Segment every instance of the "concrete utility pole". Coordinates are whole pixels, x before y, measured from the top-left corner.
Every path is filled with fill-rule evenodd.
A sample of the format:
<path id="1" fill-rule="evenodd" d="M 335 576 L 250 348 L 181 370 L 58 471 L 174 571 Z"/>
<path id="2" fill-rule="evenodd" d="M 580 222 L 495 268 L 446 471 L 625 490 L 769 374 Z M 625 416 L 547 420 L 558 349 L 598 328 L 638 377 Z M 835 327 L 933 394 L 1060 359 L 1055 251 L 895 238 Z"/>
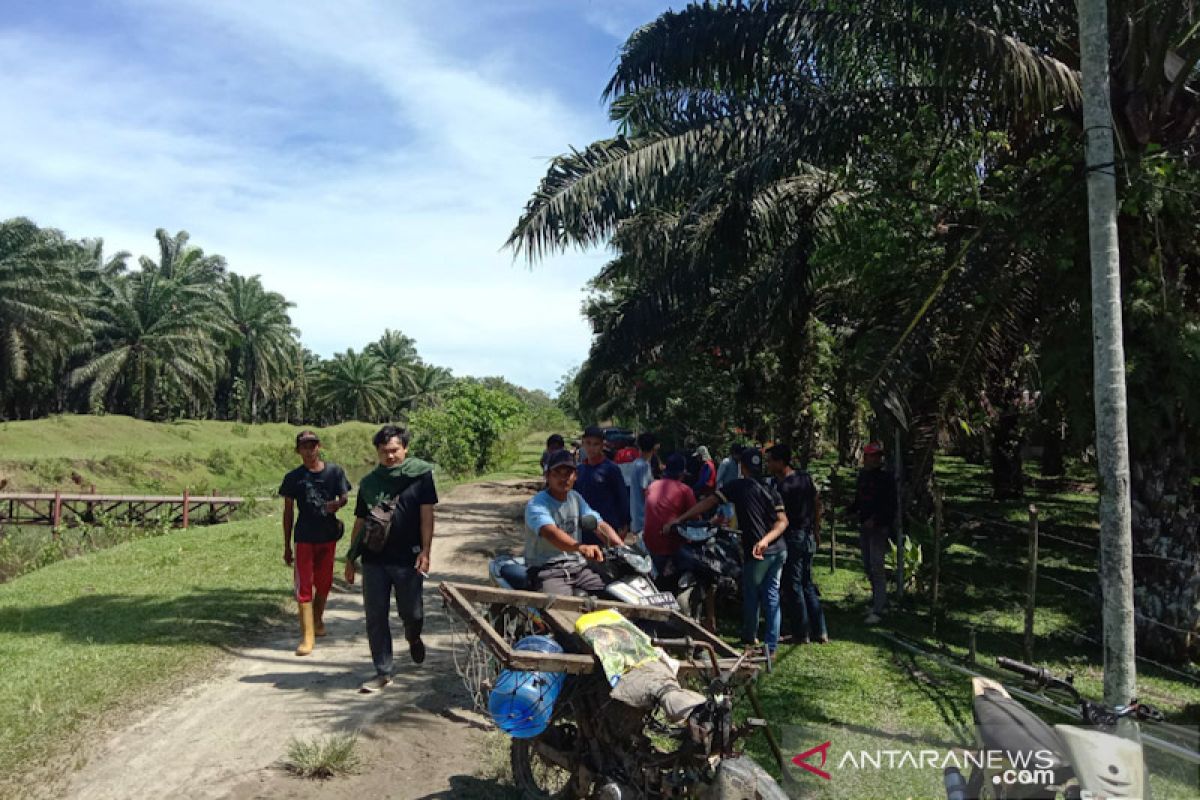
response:
<path id="1" fill-rule="evenodd" d="M 1096 442 L 1100 479 L 1100 582 L 1103 594 L 1104 696 L 1108 704 L 1124 704 L 1136 695 L 1130 482 L 1125 373 L 1117 217 L 1117 205 L 1109 69 L 1109 37 L 1106 0 L 1078 0 L 1089 215 L 1091 274 Z"/>

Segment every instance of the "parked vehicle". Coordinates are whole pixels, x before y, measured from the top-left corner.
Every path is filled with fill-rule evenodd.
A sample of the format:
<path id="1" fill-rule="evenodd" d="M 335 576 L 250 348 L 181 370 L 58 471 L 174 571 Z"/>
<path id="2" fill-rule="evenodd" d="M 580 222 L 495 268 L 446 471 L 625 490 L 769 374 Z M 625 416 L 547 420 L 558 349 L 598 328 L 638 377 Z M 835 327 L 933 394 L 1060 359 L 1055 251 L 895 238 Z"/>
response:
<path id="1" fill-rule="evenodd" d="M 697 620 L 703 620 L 709 630 L 715 629 L 715 609 L 719 607 L 740 608 L 740 592 L 742 568 L 742 550 L 737 531 L 702 520 L 698 520 L 676 526 L 675 530 L 684 542 L 670 569 L 659 582 L 673 590 L 683 613 Z"/>
<path id="2" fill-rule="evenodd" d="M 510 759 L 514 781 L 526 799 L 602 798 L 606 800 L 677 797 L 710 800 L 786 800 L 786 795 L 764 769 L 739 751 L 741 739 L 761 729 L 779 758 L 778 748 L 763 719 L 751 718 L 737 724 L 733 711 L 736 699 L 752 685 L 762 658 L 753 650 L 738 652 L 678 613 L 644 607 L 624 608 L 623 616 L 640 627 L 656 619 L 672 638 L 654 638 L 652 642 L 681 663 L 678 681 L 664 675 L 664 691 L 647 707 L 636 707 L 611 697 L 612 686 L 599 662 L 588 671 L 556 665 L 557 651 L 577 659 L 579 654 L 597 655 L 583 637 L 573 634 L 574 620 L 589 607 L 579 598 L 534 597 L 498 589 L 476 590 L 469 586 L 443 583 L 439 589 L 479 642 L 493 653 L 501 668 L 497 678 L 488 680 L 490 714 L 511 737 Z M 511 635 L 499 629 L 481 634 L 480 619 L 470 607 L 471 602 L 497 603 L 540 613 L 549 623 L 547 636 Z M 703 698 L 672 724 L 662 697 L 669 691 L 678 692 L 684 680 Z"/>
<path id="3" fill-rule="evenodd" d="M 1150 785 L 1144 763 L 1138 721 L 1163 719 L 1158 711 L 1134 699 L 1127 705 L 1111 707 L 1083 698 L 1074 687 L 1072 676 L 1056 677 L 1045 669 L 1002 657 L 996 660 L 999 666 L 1024 677 L 1039 688 L 1066 693 L 1079 708 L 1084 726 L 1060 724 L 1051 726 L 1013 699 L 1000 683 L 986 678 L 973 677 L 973 712 L 979 739 L 978 746 L 981 751 L 1004 751 L 1013 769 L 974 768 L 967 780 L 955 766 L 947 767 L 944 774 L 948 800 L 986 797 L 997 798 L 1037 798 L 1075 800 L 1082 798 L 1150 798 Z"/>

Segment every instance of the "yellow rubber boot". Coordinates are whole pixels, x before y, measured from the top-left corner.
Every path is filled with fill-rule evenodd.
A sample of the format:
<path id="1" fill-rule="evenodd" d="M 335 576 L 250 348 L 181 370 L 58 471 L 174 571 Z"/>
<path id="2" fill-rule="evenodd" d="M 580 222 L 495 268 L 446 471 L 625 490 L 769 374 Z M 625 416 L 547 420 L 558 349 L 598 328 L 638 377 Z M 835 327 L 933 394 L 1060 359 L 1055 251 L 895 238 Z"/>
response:
<path id="1" fill-rule="evenodd" d="M 312 653 L 314 646 L 314 619 L 312 602 L 299 603 L 299 612 L 302 640 L 294 652 L 298 656 L 306 656 Z"/>
<path id="2" fill-rule="evenodd" d="M 326 628 L 323 619 L 323 615 L 325 608 L 327 599 L 327 595 L 314 595 L 313 609 L 314 632 L 316 637 L 321 637 L 326 636 Z"/>

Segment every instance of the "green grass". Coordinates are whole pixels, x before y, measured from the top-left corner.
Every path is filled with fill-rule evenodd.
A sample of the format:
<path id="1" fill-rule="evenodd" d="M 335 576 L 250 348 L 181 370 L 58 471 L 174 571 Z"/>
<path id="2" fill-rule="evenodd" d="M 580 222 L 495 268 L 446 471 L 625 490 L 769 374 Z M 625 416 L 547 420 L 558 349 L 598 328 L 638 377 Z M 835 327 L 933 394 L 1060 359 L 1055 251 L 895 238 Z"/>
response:
<path id="1" fill-rule="evenodd" d="M 264 625 L 279 620 L 289 600 L 291 576 L 279 563 L 278 518 L 271 517 L 142 540 L 55 564 L 0 586 L 0 728 L 0 796 L 7 780 L 16 788 L 21 773 L 69 750 L 74 736 L 85 736 L 99 720 L 125 711 L 166 692 L 183 677 L 202 672 L 226 647 L 260 631 Z"/>
<path id="2" fill-rule="evenodd" d="M 361 764 L 361 759 L 356 751 L 358 737 L 354 734 L 335 734 L 328 737 L 320 737 L 310 740 L 292 739 L 288 745 L 287 754 L 284 764 L 287 770 L 300 777 L 312 779 L 326 779 L 355 772 Z"/>
<path id="3" fill-rule="evenodd" d="M 221 492 L 249 496 L 273 496 L 282 473 L 297 464 L 293 438 L 300 427 L 282 423 L 253 425 L 224 421 L 188 421 L 153 423 L 115 415 L 98 416 L 66 415 L 39 420 L 0 423 L 0 478 L 8 479 L 7 491 L 78 491 L 94 484 L 99 492 L 181 493 L 186 486 L 194 493 Z M 370 437 L 378 426 L 350 421 L 321 431 L 327 457 L 343 466 L 354 482 L 375 463 Z"/>

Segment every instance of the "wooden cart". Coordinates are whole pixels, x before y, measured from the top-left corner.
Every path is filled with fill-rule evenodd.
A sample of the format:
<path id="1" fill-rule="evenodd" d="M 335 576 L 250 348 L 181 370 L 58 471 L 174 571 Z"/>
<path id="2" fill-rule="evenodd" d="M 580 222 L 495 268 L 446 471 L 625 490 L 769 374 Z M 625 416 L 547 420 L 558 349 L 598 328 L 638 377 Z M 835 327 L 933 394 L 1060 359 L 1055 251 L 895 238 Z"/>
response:
<path id="1" fill-rule="evenodd" d="M 694 620 L 670 609 L 608 601 L 589 597 L 570 597 L 476 585 L 442 582 L 439 589 L 446 603 L 487 646 L 503 667 L 516 670 L 587 674 L 600 667 L 587 642 L 575 634 L 575 622 L 582 614 L 601 609 L 615 609 L 629 620 L 665 623 L 659 627 L 670 632 L 668 637 L 655 638 L 653 642 L 679 661 L 681 676 L 698 673 L 712 675 L 737 667 L 737 679 L 752 679 L 758 672 L 757 660 L 748 658 L 702 627 Z M 568 651 L 560 654 L 516 650 L 477 608 L 476 604 L 487 606 L 502 605 L 535 610 L 551 629 L 556 640 Z"/>

